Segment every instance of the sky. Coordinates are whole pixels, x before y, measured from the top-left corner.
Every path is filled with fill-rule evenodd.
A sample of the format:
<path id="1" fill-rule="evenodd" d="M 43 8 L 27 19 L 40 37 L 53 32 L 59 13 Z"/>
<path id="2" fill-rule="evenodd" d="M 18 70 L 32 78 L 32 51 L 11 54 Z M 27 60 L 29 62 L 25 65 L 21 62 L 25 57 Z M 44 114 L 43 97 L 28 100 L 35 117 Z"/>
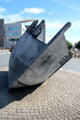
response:
<path id="1" fill-rule="evenodd" d="M 67 31 L 65 34 L 66 39 L 73 43 L 74 44 L 80 40 L 80 0 L 0 0 L 0 19 L 4 18 L 5 19 L 5 23 L 13 22 L 18 20 L 31 19 L 38 19 L 40 22 L 43 18 L 46 22 L 46 42 L 48 42 L 67 22 L 71 22 L 72 25 L 71 26 Z"/>

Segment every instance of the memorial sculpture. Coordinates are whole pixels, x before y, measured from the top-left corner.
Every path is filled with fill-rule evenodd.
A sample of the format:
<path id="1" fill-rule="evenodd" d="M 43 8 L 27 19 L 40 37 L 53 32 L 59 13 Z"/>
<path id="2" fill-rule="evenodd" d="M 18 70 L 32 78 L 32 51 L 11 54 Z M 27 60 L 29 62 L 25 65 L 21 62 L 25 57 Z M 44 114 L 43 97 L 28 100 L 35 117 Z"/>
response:
<path id="1" fill-rule="evenodd" d="M 38 36 L 39 36 L 42 30 L 42 27 L 45 23 L 44 19 L 38 26 L 37 23 L 38 25 L 38 20 L 35 20 L 28 28 L 24 34 L 18 41 L 14 47 L 11 54 L 9 64 L 8 80 L 9 88 L 15 88 L 25 86 L 30 86 L 42 83 L 43 82 L 53 75 L 56 71 L 60 68 L 69 60 L 70 60 L 72 56 L 69 50 L 68 51 L 66 40 L 64 34 L 66 31 L 71 25 L 71 23 L 70 22 L 66 23 L 60 31 L 50 40 L 47 44 L 42 42 L 39 40 L 38 41 Z"/>

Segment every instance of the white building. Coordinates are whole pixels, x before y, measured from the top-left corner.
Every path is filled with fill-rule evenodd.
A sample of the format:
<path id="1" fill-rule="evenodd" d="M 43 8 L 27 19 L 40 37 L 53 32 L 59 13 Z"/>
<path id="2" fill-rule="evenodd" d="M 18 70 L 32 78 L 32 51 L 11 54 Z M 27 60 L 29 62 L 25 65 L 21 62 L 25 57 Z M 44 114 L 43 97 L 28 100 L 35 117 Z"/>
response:
<path id="1" fill-rule="evenodd" d="M 26 29 L 24 25 L 21 23 L 12 23 L 8 24 L 5 24 L 4 29 L 5 27 L 5 35 L 4 44 L 4 48 L 10 48 L 11 47 L 13 42 L 17 42 L 18 39 L 22 36 Z"/>
<path id="2" fill-rule="evenodd" d="M 4 42 L 4 48 L 10 48 L 12 45 L 14 41 L 15 44 L 18 40 L 23 34 L 26 30 L 27 26 L 28 27 L 27 25 L 26 28 L 24 23 L 8 23 L 10 24 L 5 24 L 4 27 L 5 31 Z M 43 28 L 42 32 L 38 38 L 40 40 L 44 42 L 45 42 L 45 26 L 43 26 Z"/>

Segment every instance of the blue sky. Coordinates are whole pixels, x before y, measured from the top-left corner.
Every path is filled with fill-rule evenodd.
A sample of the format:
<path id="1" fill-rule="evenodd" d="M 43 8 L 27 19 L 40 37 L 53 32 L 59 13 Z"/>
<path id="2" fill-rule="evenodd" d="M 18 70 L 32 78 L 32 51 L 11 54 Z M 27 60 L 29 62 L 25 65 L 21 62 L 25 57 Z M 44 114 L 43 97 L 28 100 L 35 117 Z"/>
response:
<path id="1" fill-rule="evenodd" d="M 66 22 L 71 22 L 72 24 L 71 28 L 65 33 L 66 39 L 73 43 L 78 42 L 80 39 L 80 0 L 0 0 L 0 18 L 4 18 L 5 20 L 5 22 L 11 22 L 16 21 L 22 19 L 38 19 L 40 20 L 45 19 L 46 23 L 46 42 L 48 42 L 58 31 Z"/>

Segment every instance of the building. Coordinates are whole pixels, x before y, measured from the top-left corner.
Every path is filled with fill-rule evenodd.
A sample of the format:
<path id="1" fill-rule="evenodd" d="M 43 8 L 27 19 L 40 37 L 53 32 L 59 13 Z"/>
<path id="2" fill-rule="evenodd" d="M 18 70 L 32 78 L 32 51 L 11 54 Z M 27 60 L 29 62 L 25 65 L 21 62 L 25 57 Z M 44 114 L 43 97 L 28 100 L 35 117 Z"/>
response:
<path id="1" fill-rule="evenodd" d="M 26 29 L 24 25 L 21 23 L 9 23 L 11 24 L 6 24 L 4 25 L 5 31 L 4 45 L 4 48 L 10 48 L 12 46 L 13 42 L 16 43 L 21 36 L 22 36 Z"/>
<path id="2" fill-rule="evenodd" d="M 31 22 L 34 20 L 24 20 L 26 21 L 23 20 L 12 23 L 8 23 L 4 24 L 4 20 L 2 19 L 0 19 L 0 47 L 3 47 L 8 49 L 9 47 L 10 49 L 13 43 L 16 44 L 16 43 L 19 39 L 24 33 L 29 26 L 30 25 L 26 25 L 26 22 Z M 44 24 L 42 31 L 43 32 L 39 35 L 38 39 L 44 42 L 45 42 L 45 26 Z"/>
<path id="3" fill-rule="evenodd" d="M 4 19 L 0 19 L 0 48 L 3 48 L 4 46 Z"/>

